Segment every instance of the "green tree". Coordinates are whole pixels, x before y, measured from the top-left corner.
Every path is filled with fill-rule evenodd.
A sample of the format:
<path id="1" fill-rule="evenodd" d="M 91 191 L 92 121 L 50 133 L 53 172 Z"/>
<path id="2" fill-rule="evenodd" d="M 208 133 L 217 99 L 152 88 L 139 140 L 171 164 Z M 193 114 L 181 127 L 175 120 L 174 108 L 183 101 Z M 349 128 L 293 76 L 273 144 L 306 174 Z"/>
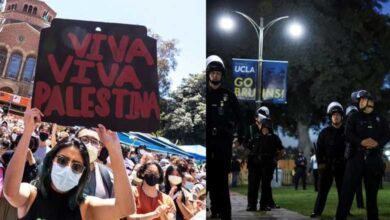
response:
<path id="1" fill-rule="evenodd" d="M 205 144 L 205 121 L 206 117 L 205 94 L 205 73 L 200 73 L 198 74 L 190 74 L 188 78 L 183 79 L 181 85 L 174 91 L 170 94 L 170 98 L 167 102 L 167 111 L 161 116 L 163 124 L 162 130 L 165 137 L 171 140 L 176 140 L 181 144 Z"/>
<path id="2" fill-rule="evenodd" d="M 157 58 L 158 62 L 157 63 L 159 82 L 159 87 L 160 97 L 164 97 L 168 95 L 170 89 L 171 81 L 169 77 L 170 72 L 176 69 L 177 63 L 176 57 L 178 56 L 180 51 L 177 47 L 178 41 L 175 39 L 171 39 L 165 40 L 159 35 L 155 33 L 150 33 L 149 35 L 157 40 Z"/>
<path id="3" fill-rule="evenodd" d="M 285 60 L 289 61 L 288 78 L 287 105 L 269 105 L 274 121 L 280 125 L 289 134 L 299 138 L 299 147 L 303 148 L 307 156 L 311 147 L 308 132 L 309 127 L 317 127 L 326 121 L 325 113 L 327 105 L 332 101 L 340 101 L 344 106 L 350 104 L 350 95 L 352 91 L 359 89 L 365 89 L 375 94 L 379 101 L 378 106 L 382 112 L 389 108 L 381 103 L 389 98 L 381 89 L 385 75 L 390 71 L 390 18 L 379 13 L 382 1 L 353 0 L 349 1 L 329 0 L 303 1 L 271 0 L 247 1 L 240 5 L 232 1 L 226 2 L 223 7 L 229 7 L 243 12 L 254 18 L 264 17 L 266 23 L 278 17 L 288 15 L 290 20 L 298 20 L 305 28 L 304 38 L 299 40 L 293 40 L 288 37 L 283 30 L 287 28 L 287 20 L 279 22 L 272 27 L 266 34 L 264 42 L 264 59 Z M 216 31 L 212 25 L 208 25 L 208 53 L 220 53 L 230 68 L 230 58 L 257 58 L 257 37 L 249 23 L 241 17 L 235 17 L 239 20 L 240 33 L 233 36 L 224 36 Z M 253 104 L 243 104 L 248 112 L 253 112 L 255 108 Z M 214 2 L 210 5 L 216 10 L 223 5 Z M 208 10 L 210 15 L 214 10 Z M 247 117 L 249 122 L 252 117 Z M 212 15 L 208 19 L 213 20 Z M 249 44 L 253 42 L 254 46 Z"/>

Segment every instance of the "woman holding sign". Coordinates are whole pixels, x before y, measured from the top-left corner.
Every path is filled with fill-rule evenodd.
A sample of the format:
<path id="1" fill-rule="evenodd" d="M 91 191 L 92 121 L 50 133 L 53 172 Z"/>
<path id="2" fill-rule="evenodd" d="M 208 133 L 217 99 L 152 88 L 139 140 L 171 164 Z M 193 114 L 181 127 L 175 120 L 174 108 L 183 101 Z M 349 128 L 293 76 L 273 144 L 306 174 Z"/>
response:
<path id="1" fill-rule="evenodd" d="M 24 121 L 25 127 L 23 135 L 16 149 L 13 157 L 9 164 L 4 183 L 4 193 L 6 198 L 12 205 L 18 209 L 18 218 L 23 219 L 68 220 L 87 219 L 118 219 L 135 212 L 135 203 L 133 194 L 129 187 L 129 183 L 123 163 L 119 141 L 116 133 L 106 129 L 103 125 L 99 125 L 97 131 L 101 140 L 108 150 L 112 159 L 112 166 L 115 179 L 114 188 L 118 193 L 115 199 L 101 199 L 91 196 L 83 197 L 83 191 L 84 187 L 89 177 L 89 158 L 86 146 L 82 142 L 77 139 L 72 139 L 66 142 L 59 142 L 46 156 L 43 162 L 41 172 L 37 184 L 33 185 L 26 183 L 21 183 L 29 142 L 36 123 L 41 121 L 42 113 L 36 108 L 30 109 L 28 108 L 24 114 Z"/>

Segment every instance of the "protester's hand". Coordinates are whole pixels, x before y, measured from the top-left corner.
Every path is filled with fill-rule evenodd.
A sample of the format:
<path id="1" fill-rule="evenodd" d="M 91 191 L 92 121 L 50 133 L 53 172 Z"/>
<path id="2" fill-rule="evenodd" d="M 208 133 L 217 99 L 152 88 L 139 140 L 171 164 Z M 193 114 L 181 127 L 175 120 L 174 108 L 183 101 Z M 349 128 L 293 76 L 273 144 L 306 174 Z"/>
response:
<path id="1" fill-rule="evenodd" d="M 110 153 L 111 150 L 118 149 L 120 150 L 121 148 L 119 139 L 116 133 L 110 130 L 107 130 L 104 125 L 100 124 L 99 124 L 97 129 L 96 130 L 98 134 L 100 139 L 103 144 L 107 149 Z"/>
<path id="2" fill-rule="evenodd" d="M 197 200 L 195 201 L 199 210 L 205 209 L 206 208 L 206 204 L 202 201 L 201 200 Z"/>
<path id="3" fill-rule="evenodd" d="M 175 199 L 176 201 L 176 203 L 182 202 L 183 194 L 184 193 L 179 192 L 177 198 Z"/>
<path id="4" fill-rule="evenodd" d="M 32 108 L 32 110 L 29 105 L 24 113 L 24 131 L 30 133 L 31 133 L 34 131 L 36 123 L 41 122 L 41 117 L 43 117 L 44 116 L 40 110 L 36 108 Z"/>
<path id="5" fill-rule="evenodd" d="M 157 216 L 166 215 L 167 213 L 170 209 L 170 207 L 168 205 L 164 204 L 160 201 L 159 200 L 160 205 L 155 209 L 155 212 L 159 215 Z"/>
<path id="6" fill-rule="evenodd" d="M 141 157 L 140 164 L 144 164 L 151 160 L 154 161 L 154 157 L 153 154 L 149 153 L 146 153 Z"/>
<path id="7" fill-rule="evenodd" d="M 173 186 L 170 191 L 169 194 L 169 195 L 172 199 L 175 194 L 177 190 L 177 186 Z"/>

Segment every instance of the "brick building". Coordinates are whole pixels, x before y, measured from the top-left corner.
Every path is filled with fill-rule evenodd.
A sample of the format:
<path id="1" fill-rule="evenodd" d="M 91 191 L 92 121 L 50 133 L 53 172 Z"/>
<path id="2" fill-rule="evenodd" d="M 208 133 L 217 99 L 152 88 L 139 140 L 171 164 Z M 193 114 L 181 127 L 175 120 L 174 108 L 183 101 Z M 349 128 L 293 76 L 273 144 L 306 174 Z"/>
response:
<path id="1" fill-rule="evenodd" d="M 52 19 L 56 17 L 56 12 L 49 7 L 44 1 L 36 0 L 6 0 L 8 1 L 0 0 L 0 8 L 3 8 L 1 13 L 0 22 L 0 91 L 11 93 L 21 96 L 31 97 L 39 42 L 40 32 L 43 28 L 49 27 Z"/>

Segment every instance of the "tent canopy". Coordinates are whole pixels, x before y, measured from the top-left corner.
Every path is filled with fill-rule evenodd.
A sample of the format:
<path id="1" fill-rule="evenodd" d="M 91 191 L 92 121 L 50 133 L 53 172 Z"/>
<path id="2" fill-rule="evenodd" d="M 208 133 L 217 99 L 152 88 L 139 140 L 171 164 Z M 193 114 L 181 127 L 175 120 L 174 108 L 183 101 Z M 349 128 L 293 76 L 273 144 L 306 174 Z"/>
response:
<path id="1" fill-rule="evenodd" d="M 200 160 L 206 160 L 206 148 L 204 146 L 200 145 L 180 145 L 182 146 L 178 146 L 178 147 L 186 152 L 190 153 L 190 154 L 194 155 L 194 158 Z"/>
<path id="2" fill-rule="evenodd" d="M 125 144 L 137 146 L 144 145 L 149 149 L 153 151 L 171 154 L 176 154 L 182 156 L 188 157 L 192 157 L 192 155 L 182 150 L 175 145 L 173 144 L 169 144 L 161 141 L 154 137 L 153 136 L 137 132 L 131 132 L 127 133 L 121 132 L 122 133 L 118 133 L 120 141 Z"/>

